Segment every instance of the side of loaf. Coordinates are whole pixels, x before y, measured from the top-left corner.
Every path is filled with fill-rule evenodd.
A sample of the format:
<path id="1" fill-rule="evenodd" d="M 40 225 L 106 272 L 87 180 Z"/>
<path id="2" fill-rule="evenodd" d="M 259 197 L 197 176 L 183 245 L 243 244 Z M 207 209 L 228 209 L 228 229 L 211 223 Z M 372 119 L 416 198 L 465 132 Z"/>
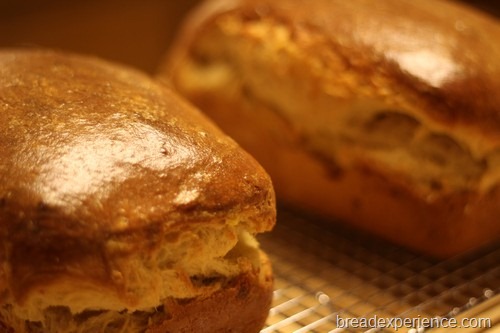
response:
<path id="1" fill-rule="evenodd" d="M 45 50 L 2 50 L 0 57 L 0 331 L 12 333 L 83 333 L 230 332 L 256 333 L 264 324 L 271 302 L 273 282 L 270 263 L 254 238 L 257 234 L 271 230 L 275 222 L 275 198 L 270 178 L 255 160 L 195 109 L 169 90 L 158 85 L 145 75 L 134 70 L 90 57 Z"/>
<path id="2" fill-rule="evenodd" d="M 191 100 L 260 161 L 272 177 L 279 199 L 292 207 L 345 222 L 395 242 L 434 256 L 445 257 L 459 254 L 500 238 L 500 109 L 500 26 L 496 20 L 471 8 L 450 1 L 370 0 L 316 0 L 305 2 L 297 0 L 244 0 L 228 1 L 208 0 L 187 21 L 178 40 L 161 69 L 160 78 Z"/>

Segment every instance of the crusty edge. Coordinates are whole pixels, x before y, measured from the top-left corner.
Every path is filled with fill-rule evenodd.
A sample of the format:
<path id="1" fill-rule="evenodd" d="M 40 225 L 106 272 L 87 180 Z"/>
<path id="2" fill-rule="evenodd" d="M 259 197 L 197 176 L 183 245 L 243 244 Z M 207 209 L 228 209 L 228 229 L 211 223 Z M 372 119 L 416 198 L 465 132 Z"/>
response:
<path id="1" fill-rule="evenodd" d="M 173 333 L 221 332 L 248 333 L 259 332 L 264 325 L 272 301 L 273 279 L 269 259 L 261 252 L 262 263 L 260 275 L 247 274 L 238 277 L 222 290 L 207 297 L 188 301 L 168 300 L 165 305 L 172 317 L 149 328 L 145 333 Z"/>
<path id="2" fill-rule="evenodd" d="M 253 271 L 244 273 L 230 280 L 220 289 L 212 294 L 190 299 L 170 299 L 164 300 L 163 305 L 158 307 L 156 312 L 152 312 L 147 320 L 149 326 L 144 330 L 126 328 L 119 330 L 123 333 L 158 333 L 219 332 L 256 333 L 263 327 L 271 305 L 273 288 L 273 278 L 271 264 L 264 252 L 260 251 L 261 264 L 260 271 Z M 4 310 L 0 314 L 0 328 L 3 333 L 40 333 L 40 325 L 29 325 Z"/>

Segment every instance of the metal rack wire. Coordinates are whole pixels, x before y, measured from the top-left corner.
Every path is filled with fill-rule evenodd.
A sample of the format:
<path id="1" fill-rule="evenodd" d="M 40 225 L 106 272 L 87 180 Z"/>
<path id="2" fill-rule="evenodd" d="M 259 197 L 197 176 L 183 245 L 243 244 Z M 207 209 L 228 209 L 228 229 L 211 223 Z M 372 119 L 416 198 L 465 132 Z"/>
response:
<path id="1" fill-rule="evenodd" d="M 285 211 L 280 211 L 280 222 L 275 231 L 261 239 L 262 245 L 273 261 L 276 280 L 273 306 L 266 326 L 260 333 L 317 332 L 397 332 L 392 323 L 386 322 L 390 327 L 366 327 L 341 327 L 342 319 L 351 318 L 366 319 L 415 318 L 456 317 L 488 301 L 492 306 L 491 327 L 500 328 L 500 244 L 493 245 L 473 253 L 442 261 L 422 256 L 358 233 L 343 227 L 332 228 L 331 224 L 326 226 L 319 222 L 306 219 Z M 405 327 L 408 332 L 427 332 L 426 327 Z"/>

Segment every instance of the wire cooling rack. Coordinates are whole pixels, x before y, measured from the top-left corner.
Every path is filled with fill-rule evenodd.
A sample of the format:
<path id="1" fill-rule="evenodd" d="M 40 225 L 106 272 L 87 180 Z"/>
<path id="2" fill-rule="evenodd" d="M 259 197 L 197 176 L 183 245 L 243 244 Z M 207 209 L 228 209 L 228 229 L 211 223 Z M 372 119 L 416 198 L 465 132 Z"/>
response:
<path id="1" fill-rule="evenodd" d="M 278 225 L 274 232 L 261 238 L 262 246 L 272 259 L 275 275 L 274 302 L 266 325 L 261 333 L 317 332 L 322 333 L 353 332 L 404 332 L 415 333 L 435 331 L 419 324 L 430 322 L 421 318 L 458 318 L 468 313 L 476 319 L 485 318 L 483 322 L 476 321 L 476 328 L 467 332 L 500 332 L 500 244 L 496 244 L 473 253 L 442 261 L 419 255 L 339 226 L 335 227 L 306 219 L 285 211 L 280 211 Z M 345 327 L 347 318 L 358 319 L 357 326 Z M 378 327 L 373 326 L 373 320 L 383 320 Z M 406 318 L 418 319 L 411 322 L 402 322 Z M 400 318 L 399 323 L 390 318 Z M 405 325 L 401 327 L 394 326 L 395 323 Z"/>

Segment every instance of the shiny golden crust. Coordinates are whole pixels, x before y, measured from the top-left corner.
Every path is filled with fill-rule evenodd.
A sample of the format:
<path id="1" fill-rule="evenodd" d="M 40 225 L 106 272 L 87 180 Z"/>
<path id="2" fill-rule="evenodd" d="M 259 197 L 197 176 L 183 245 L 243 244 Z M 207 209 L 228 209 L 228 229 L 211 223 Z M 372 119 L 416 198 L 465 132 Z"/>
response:
<path id="1" fill-rule="evenodd" d="M 491 94 L 492 88 L 500 86 L 500 46 L 497 42 L 500 38 L 500 27 L 494 19 L 463 5 L 443 0 L 403 1 L 391 0 L 379 1 L 375 6 L 370 0 L 357 0 L 352 2 L 321 0 L 315 0 L 305 7 L 300 0 L 271 1 L 267 0 L 217 0 L 206 2 L 191 18 L 190 25 L 186 28 L 173 62 L 182 62 L 182 52 L 197 52 L 191 48 L 185 49 L 197 32 L 204 33 L 203 29 L 213 23 L 220 24 L 225 20 L 236 26 L 238 22 L 251 27 L 252 22 L 271 22 L 286 29 L 299 51 L 304 52 L 328 64 L 329 51 L 333 50 L 348 69 L 362 72 L 368 78 L 382 72 L 386 81 L 373 84 L 384 84 L 384 89 L 390 89 L 386 94 L 398 92 L 409 94 L 414 103 L 423 103 L 428 116 L 444 122 L 467 124 L 489 134 L 499 140 L 500 114 L 497 110 L 500 100 L 499 94 Z M 266 37 L 246 29 L 243 36 L 250 39 Z M 316 76 L 324 76 L 317 84 L 321 87 L 332 73 L 313 73 Z M 371 82 L 356 82 L 368 86 Z M 281 45 L 285 53 L 288 45 Z"/>
<path id="2" fill-rule="evenodd" d="M 0 123 L 2 127 L 0 152 L 2 156 L 0 195 L 3 215 L 11 217 L 4 222 L 13 226 L 21 221 L 16 217 L 22 209 L 33 220 L 43 220 L 47 227 L 57 234 L 94 238 L 105 232 L 122 232 L 155 226 L 162 220 L 170 223 L 211 222 L 220 215 L 225 219 L 228 211 L 248 210 L 256 216 L 246 222 L 255 233 L 269 230 L 273 222 L 269 201 L 272 197 L 269 179 L 256 162 L 196 111 L 169 91 L 159 87 L 141 74 L 96 60 L 47 52 L 7 52 L 0 53 L 0 81 L 2 104 Z M 68 221 L 64 224 L 57 223 L 62 216 Z"/>
<path id="3" fill-rule="evenodd" d="M 500 60 L 500 26 L 494 19 L 464 6 L 446 1 L 366 1 L 314 0 L 305 5 L 299 0 L 268 1 L 264 0 L 205 1 L 191 17 L 162 70 L 165 78 L 215 120 L 227 132 L 258 158 L 272 177 L 279 197 L 285 202 L 323 215 L 334 216 L 411 247 L 431 254 L 443 256 L 453 255 L 500 237 L 500 226 L 496 222 L 500 172 Z"/>
<path id="4" fill-rule="evenodd" d="M 150 311 L 167 298 L 182 299 L 207 297 L 222 288 L 222 282 L 259 271 L 260 263 L 256 255 L 257 245 L 251 236 L 271 229 L 275 220 L 274 194 L 269 177 L 255 160 L 193 108 L 168 90 L 160 87 L 138 72 L 92 58 L 47 51 L 8 50 L 0 52 L 0 209 L 1 264 L 0 269 L 0 304 L 12 308 L 12 314 L 22 320 L 41 321 L 47 308 L 64 307 L 74 314 L 89 310 L 134 311 Z M 199 283 L 207 279 L 216 283 Z"/>

